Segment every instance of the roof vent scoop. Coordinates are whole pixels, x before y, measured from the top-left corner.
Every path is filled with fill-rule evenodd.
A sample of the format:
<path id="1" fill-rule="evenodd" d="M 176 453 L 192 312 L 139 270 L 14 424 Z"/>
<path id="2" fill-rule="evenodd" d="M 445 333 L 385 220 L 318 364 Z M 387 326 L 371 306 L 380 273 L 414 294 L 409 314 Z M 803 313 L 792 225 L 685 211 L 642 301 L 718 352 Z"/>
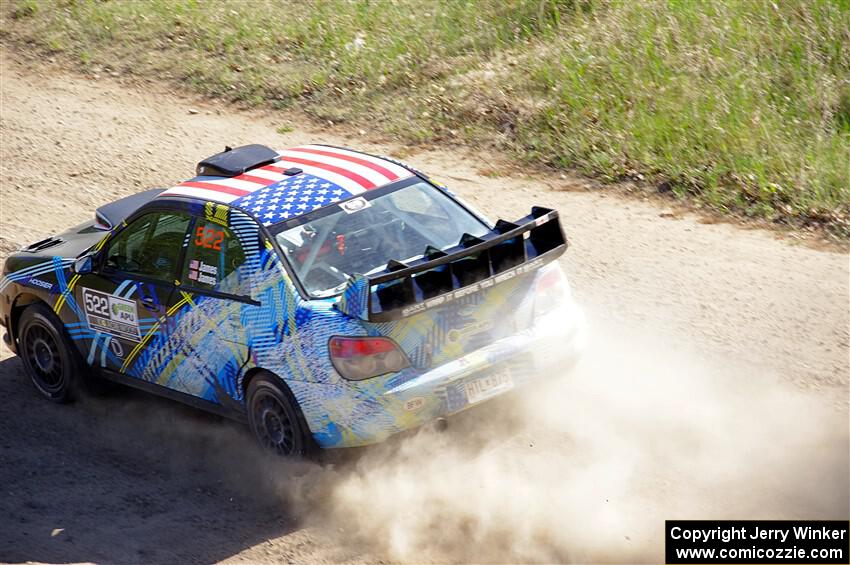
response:
<path id="1" fill-rule="evenodd" d="M 226 147 L 224 151 L 200 161 L 197 166 L 196 171 L 199 176 L 235 177 L 242 174 L 249 170 L 274 162 L 278 156 L 277 152 L 266 146 L 258 144 L 252 144 L 234 148 Z"/>
<path id="2" fill-rule="evenodd" d="M 149 202 L 164 191 L 164 189 L 151 189 L 146 191 L 128 196 L 101 206 L 96 209 L 95 217 L 96 221 L 95 228 L 105 230 L 109 230 L 116 226 L 138 209 Z"/>

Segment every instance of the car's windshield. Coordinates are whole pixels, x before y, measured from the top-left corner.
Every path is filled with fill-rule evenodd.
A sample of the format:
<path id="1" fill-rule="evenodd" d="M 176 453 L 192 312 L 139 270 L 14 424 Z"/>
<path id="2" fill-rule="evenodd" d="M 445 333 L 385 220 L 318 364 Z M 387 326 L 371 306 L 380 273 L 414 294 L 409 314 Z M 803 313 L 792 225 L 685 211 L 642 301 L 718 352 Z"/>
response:
<path id="1" fill-rule="evenodd" d="M 350 275 L 372 273 L 383 269 L 390 260 L 405 262 L 422 256 L 429 245 L 440 250 L 457 245 L 464 232 L 478 237 L 489 231 L 486 225 L 442 191 L 423 180 L 369 200 L 359 197 L 334 205 L 335 211 L 277 234 L 277 240 L 306 291 L 313 297 L 327 297 L 341 292 Z"/>

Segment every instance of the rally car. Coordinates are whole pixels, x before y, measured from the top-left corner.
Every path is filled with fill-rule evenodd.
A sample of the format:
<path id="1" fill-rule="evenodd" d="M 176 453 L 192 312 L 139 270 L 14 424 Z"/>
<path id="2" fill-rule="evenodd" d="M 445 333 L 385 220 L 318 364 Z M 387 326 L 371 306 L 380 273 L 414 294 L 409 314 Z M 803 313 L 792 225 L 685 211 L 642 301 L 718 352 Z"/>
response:
<path id="1" fill-rule="evenodd" d="M 556 261 L 568 246 L 556 211 L 539 207 L 515 222 L 500 220 L 493 224 L 427 176 L 395 160 L 332 146 L 308 145 L 277 151 L 261 145 L 248 145 L 221 152 L 198 163 L 195 177 L 172 188 L 148 190 L 100 207 L 90 221 L 27 246 L 7 259 L 0 282 L 0 322 L 6 328 L 4 342 L 19 355 L 36 389 L 51 401 L 68 402 L 81 383 L 93 377 L 116 381 L 247 422 L 261 444 L 288 456 L 313 449 L 367 445 L 462 410 L 545 374 L 550 364 L 574 357 L 581 347 L 583 316 Z"/>

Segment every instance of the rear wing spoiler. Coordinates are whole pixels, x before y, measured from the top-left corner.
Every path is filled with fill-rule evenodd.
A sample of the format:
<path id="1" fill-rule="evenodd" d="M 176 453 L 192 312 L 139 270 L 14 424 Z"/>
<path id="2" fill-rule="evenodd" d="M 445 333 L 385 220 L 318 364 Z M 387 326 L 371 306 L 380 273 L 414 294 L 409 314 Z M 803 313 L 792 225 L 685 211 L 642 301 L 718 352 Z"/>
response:
<path id="1" fill-rule="evenodd" d="M 336 307 L 347 315 L 374 323 L 401 319 L 491 287 L 502 282 L 537 269 L 561 256 L 568 246 L 557 211 L 534 206 L 530 214 L 514 222 L 499 220 L 493 230 L 481 237 L 464 234 L 458 245 L 444 251 L 428 246 L 422 258 L 407 264 L 391 260 L 383 272 L 367 276 L 356 275 L 350 279 Z"/>

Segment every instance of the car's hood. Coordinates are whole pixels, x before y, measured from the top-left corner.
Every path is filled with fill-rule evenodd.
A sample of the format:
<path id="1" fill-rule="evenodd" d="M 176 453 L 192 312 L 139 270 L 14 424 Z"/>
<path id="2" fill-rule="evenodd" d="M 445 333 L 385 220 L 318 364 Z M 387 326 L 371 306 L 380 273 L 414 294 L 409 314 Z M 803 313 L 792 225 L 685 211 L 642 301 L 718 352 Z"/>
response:
<path id="1" fill-rule="evenodd" d="M 46 258 L 57 257 L 75 259 L 93 246 L 106 236 L 109 230 L 118 225 L 135 211 L 161 193 L 164 189 L 152 189 L 122 198 L 97 208 L 94 219 L 71 228 L 63 232 L 38 241 L 28 245 L 14 255 L 23 262 L 29 262 Z"/>
<path id="2" fill-rule="evenodd" d="M 4 273 L 15 271 L 29 264 L 41 262 L 47 259 L 58 257 L 65 259 L 73 259 L 79 256 L 95 245 L 109 233 L 103 229 L 96 227 L 95 221 L 88 221 L 63 232 L 38 241 L 28 245 L 15 253 L 8 258 L 3 269 Z"/>

